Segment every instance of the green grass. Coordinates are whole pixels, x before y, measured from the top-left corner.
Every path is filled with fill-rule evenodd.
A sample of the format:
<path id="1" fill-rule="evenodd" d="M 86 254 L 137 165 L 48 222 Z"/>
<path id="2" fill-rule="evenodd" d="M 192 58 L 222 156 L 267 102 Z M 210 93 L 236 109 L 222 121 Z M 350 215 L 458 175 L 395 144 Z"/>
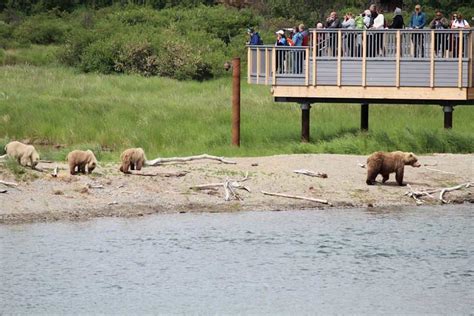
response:
<path id="1" fill-rule="evenodd" d="M 43 159 L 64 159 L 68 151 L 74 148 L 94 150 L 99 160 L 114 160 L 126 147 L 139 146 L 144 148 L 149 158 L 205 153 L 228 156 L 252 156 L 294 153 L 333 153 L 366 154 L 379 150 L 403 150 L 418 153 L 445 152 L 465 153 L 474 151 L 474 108 L 467 106 L 456 106 L 452 131 L 443 130 L 443 114 L 440 106 L 404 106 L 370 105 L 370 131 L 366 133 L 359 132 L 360 107 L 356 105 L 334 104 L 316 104 L 311 111 L 311 144 L 300 144 L 301 112 L 297 104 L 273 103 L 269 87 L 242 84 L 241 149 L 230 147 L 231 89 L 231 76 L 207 82 L 181 82 L 165 78 L 132 76 L 82 74 L 72 69 L 56 67 L 38 67 L 17 65 L 0 67 L 0 145 L 14 139 L 29 139 L 39 143 L 66 146 L 56 150 L 50 146 L 38 147 Z"/>
<path id="2" fill-rule="evenodd" d="M 0 66 L 11 65 L 19 65 L 24 64 L 37 66 L 50 65 L 57 63 L 57 53 L 59 49 L 59 46 L 49 45 L 31 45 L 28 47 L 24 47 L 8 49 L 0 49 Z"/>

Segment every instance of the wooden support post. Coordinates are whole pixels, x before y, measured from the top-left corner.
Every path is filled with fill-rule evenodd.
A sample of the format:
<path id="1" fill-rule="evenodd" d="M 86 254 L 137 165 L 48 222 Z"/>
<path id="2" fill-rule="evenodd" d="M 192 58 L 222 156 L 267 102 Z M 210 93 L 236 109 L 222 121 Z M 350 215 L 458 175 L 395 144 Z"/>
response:
<path id="1" fill-rule="evenodd" d="M 260 50 L 261 49 L 257 48 L 257 51 L 256 56 L 257 60 L 256 67 L 257 65 L 256 78 L 256 84 L 259 84 L 260 71 L 261 67 L 261 61 Z"/>
<path id="2" fill-rule="evenodd" d="M 240 147 L 240 58 L 233 58 L 232 62 L 233 74 L 232 93 L 233 91 L 232 98 L 232 145 L 235 146 Z"/>
<path id="3" fill-rule="evenodd" d="M 250 47 L 248 47 L 248 51 L 247 66 L 248 69 L 247 74 L 247 80 L 249 84 L 251 83 L 251 79 L 252 65 L 252 52 Z"/>
<path id="4" fill-rule="evenodd" d="M 308 103 L 304 103 L 299 106 L 301 106 L 302 114 L 302 121 L 301 140 L 303 142 L 309 142 L 310 140 L 310 111 L 311 105 Z"/>
<path id="5" fill-rule="evenodd" d="M 361 106 L 361 127 L 360 127 L 362 131 L 368 131 L 369 125 L 369 104 L 367 103 L 362 103 Z"/>
<path id="6" fill-rule="evenodd" d="M 454 109 L 453 105 L 449 104 L 445 105 L 443 105 L 444 119 L 444 128 L 446 129 L 450 129 L 452 128 L 452 124 L 453 114 Z"/>
<path id="7" fill-rule="evenodd" d="M 312 50 L 313 64 L 313 86 L 316 86 L 317 82 L 317 61 L 316 61 L 318 45 L 317 40 L 317 34 L 315 30 L 313 33 L 312 45 L 313 51 Z"/>
<path id="8" fill-rule="evenodd" d="M 459 38 L 458 57 L 458 88 L 462 88 L 462 80 L 463 66 L 463 52 L 464 48 L 463 43 L 463 30 L 460 30 L 459 33 Z"/>
<path id="9" fill-rule="evenodd" d="M 433 29 L 430 34 L 431 38 L 430 45 L 430 87 L 433 88 L 434 88 L 435 68 L 434 60 L 435 56 L 435 49 L 436 51 L 435 44 L 435 32 Z"/>
<path id="10" fill-rule="evenodd" d="M 365 87 L 366 87 L 366 65 L 367 47 L 367 32 L 365 29 L 363 32 L 362 51 L 363 56 L 362 57 L 362 86 Z"/>
<path id="11" fill-rule="evenodd" d="M 396 87 L 399 88 L 400 86 L 400 68 L 401 48 L 401 35 L 400 30 L 397 30 L 396 37 Z"/>

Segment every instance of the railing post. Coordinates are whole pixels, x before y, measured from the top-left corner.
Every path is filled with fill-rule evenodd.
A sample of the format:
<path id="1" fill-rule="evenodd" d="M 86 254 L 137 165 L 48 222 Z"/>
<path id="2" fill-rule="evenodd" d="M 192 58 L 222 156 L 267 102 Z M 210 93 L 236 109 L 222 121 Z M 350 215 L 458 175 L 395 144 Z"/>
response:
<path id="1" fill-rule="evenodd" d="M 430 87 L 433 88 L 434 88 L 434 83 L 435 73 L 434 75 L 435 69 L 434 59 L 435 55 L 435 31 L 433 30 L 431 30 L 430 47 L 431 45 L 430 56 Z"/>
<path id="2" fill-rule="evenodd" d="M 469 78 L 468 87 L 473 87 L 474 83 L 474 60 L 473 62 L 474 56 L 474 32 L 472 28 L 469 32 L 469 38 L 470 42 L 469 49 L 470 47 L 469 56 Z"/>
<path id="3" fill-rule="evenodd" d="M 463 60 L 463 49 L 464 51 L 463 42 L 463 30 L 460 30 L 459 32 L 459 36 L 458 59 L 458 88 L 462 88 L 462 76 L 463 70 L 462 72 Z"/>
<path id="4" fill-rule="evenodd" d="M 341 87 L 341 65 L 342 47 L 342 31 L 340 30 L 338 30 L 338 36 L 337 55 L 337 86 Z"/>
<path id="5" fill-rule="evenodd" d="M 259 84 L 260 71 L 261 65 L 261 61 L 260 50 L 261 49 L 257 48 L 257 51 L 256 56 L 257 60 L 256 67 L 257 65 L 256 80 L 256 84 Z"/>
<path id="6" fill-rule="evenodd" d="M 276 53 L 276 49 L 274 46 L 272 49 L 272 85 L 276 85 Z"/>
<path id="7" fill-rule="evenodd" d="M 252 63 L 252 56 L 251 47 L 248 47 L 247 65 L 248 70 L 247 73 L 247 80 L 249 84 L 251 83 L 251 79 Z"/>
<path id="8" fill-rule="evenodd" d="M 268 85 L 269 83 L 269 77 L 270 69 L 269 65 L 270 61 L 268 52 L 268 48 L 265 48 L 265 85 Z"/>
<path id="9" fill-rule="evenodd" d="M 301 141 L 303 142 L 309 142 L 310 140 L 310 113 L 311 105 L 308 103 L 304 103 L 300 105 L 302 112 L 302 120 Z"/>
<path id="10" fill-rule="evenodd" d="M 366 87 L 366 65 L 367 47 L 367 32 L 365 29 L 363 32 L 362 51 L 363 49 L 362 64 L 362 86 L 365 87 Z"/>
<path id="11" fill-rule="evenodd" d="M 313 33 L 313 39 L 312 44 L 313 50 L 312 54 L 313 58 L 313 86 L 316 86 L 317 82 L 317 60 L 316 62 L 318 45 L 317 40 L 317 34 L 315 30 Z"/>
<path id="12" fill-rule="evenodd" d="M 232 93 L 232 145 L 240 147 L 240 58 L 233 58 L 232 63 L 233 74 Z"/>
<path id="13" fill-rule="evenodd" d="M 396 35 L 396 87 L 399 88 L 400 86 L 400 68 L 401 48 L 401 34 L 400 30 L 397 30 Z"/>

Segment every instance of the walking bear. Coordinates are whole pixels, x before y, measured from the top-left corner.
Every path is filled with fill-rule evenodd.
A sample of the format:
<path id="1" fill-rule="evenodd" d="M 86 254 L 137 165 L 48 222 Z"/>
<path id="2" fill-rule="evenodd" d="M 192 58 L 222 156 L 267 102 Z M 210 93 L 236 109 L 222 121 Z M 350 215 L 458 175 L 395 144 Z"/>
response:
<path id="1" fill-rule="evenodd" d="M 79 172 L 85 174 L 86 172 L 86 166 L 89 174 L 94 170 L 97 165 L 97 160 L 94 154 L 91 150 L 84 151 L 78 150 L 74 150 L 67 155 L 67 159 L 69 166 L 71 176 Z M 77 171 L 75 170 L 77 166 Z"/>
<path id="2" fill-rule="evenodd" d="M 376 152 L 370 155 L 367 160 L 367 178 L 366 183 L 369 185 L 373 185 L 378 174 L 383 176 L 382 182 L 385 183 L 389 178 L 389 174 L 395 172 L 398 185 L 403 186 L 404 166 L 409 164 L 413 167 L 420 167 L 417 157 L 411 152 L 406 152 L 397 151 L 393 152 Z"/>
<path id="3" fill-rule="evenodd" d="M 39 155 L 34 146 L 30 145 L 27 145 L 17 141 L 12 141 L 5 146 L 5 150 L 7 155 L 12 158 L 17 160 L 21 165 L 25 166 L 30 165 L 34 170 L 39 161 Z"/>

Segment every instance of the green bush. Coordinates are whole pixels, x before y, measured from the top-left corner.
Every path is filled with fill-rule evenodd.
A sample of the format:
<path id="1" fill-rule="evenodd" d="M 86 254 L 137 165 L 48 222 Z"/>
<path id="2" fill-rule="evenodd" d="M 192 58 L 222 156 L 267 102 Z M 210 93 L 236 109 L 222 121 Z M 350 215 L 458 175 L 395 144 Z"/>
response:
<path id="1" fill-rule="evenodd" d="M 106 41 L 97 41 L 92 43 L 85 48 L 80 60 L 79 68 L 85 72 L 97 72 L 105 74 L 109 74 L 115 72 L 115 63 L 118 58 L 120 48 L 120 44 L 113 40 Z"/>
<path id="2" fill-rule="evenodd" d="M 158 74 L 158 58 L 155 53 L 150 43 L 146 42 L 144 43 L 132 44 L 128 44 L 123 48 L 119 54 L 114 66 L 115 71 L 120 72 L 131 74 L 138 74 L 146 76 L 152 76 Z"/>
<path id="3" fill-rule="evenodd" d="M 63 19 L 47 14 L 43 14 L 41 15 L 33 16 L 27 19 L 17 27 L 15 29 L 13 33 L 14 38 L 18 41 L 25 44 L 45 44 L 60 43 L 64 42 L 65 36 L 69 28 L 67 23 Z"/>

